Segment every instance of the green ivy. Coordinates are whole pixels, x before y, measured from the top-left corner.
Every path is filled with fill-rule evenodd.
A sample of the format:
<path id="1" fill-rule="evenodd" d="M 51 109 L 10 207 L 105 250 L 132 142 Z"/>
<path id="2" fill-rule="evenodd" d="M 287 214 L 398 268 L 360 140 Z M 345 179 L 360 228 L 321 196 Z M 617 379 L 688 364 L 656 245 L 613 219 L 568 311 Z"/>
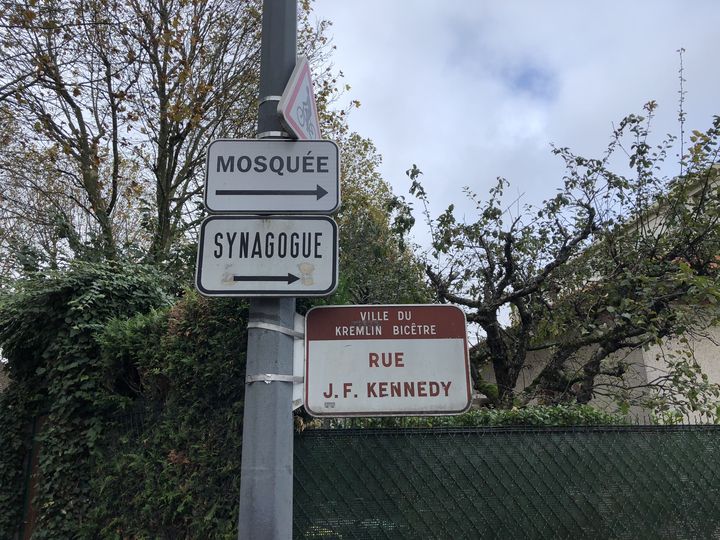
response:
<path id="1" fill-rule="evenodd" d="M 237 496 L 239 492 L 244 382 L 247 307 L 236 299 L 208 299 L 189 292 L 169 310 L 114 321 L 108 325 L 100 339 L 105 360 L 118 371 L 131 374 L 133 396 L 127 398 L 127 410 L 117 418 L 113 429 L 109 430 L 91 476 L 91 486 L 96 502 L 84 534 L 89 537 L 116 538 L 235 538 L 237 523 Z"/>
<path id="2" fill-rule="evenodd" d="M 31 448 L 33 420 L 41 409 L 33 395 L 33 386 L 25 383 L 12 385 L 0 394 L 0 509 L 0 538 L 13 538 L 16 530 L 22 519 L 28 479 L 22 465 Z"/>
<path id="3" fill-rule="evenodd" d="M 15 501 L 13 509 L 0 523 L 0 537 L 12 537 L 19 522 L 17 518 L 17 493 L 23 493 L 23 457 L 28 448 L 27 428 L 32 418 L 43 412 L 47 417 L 44 427 L 36 439 L 40 449 L 35 506 L 38 512 L 38 525 L 32 538 L 74 538 L 87 518 L 93 503 L 93 495 L 89 486 L 90 464 L 104 431 L 104 420 L 110 403 L 107 398 L 108 374 L 99 355 L 98 333 L 109 320 L 169 304 L 163 278 L 151 269 L 136 265 L 78 263 L 63 271 L 34 274 L 0 296 L 0 345 L 7 360 L 11 383 L 0 410 L 0 424 L 11 426 L 3 435 L 3 445 L 11 449 L 0 454 L 0 470 L 7 471 L 8 481 L 0 483 L 0 501 Z"/>

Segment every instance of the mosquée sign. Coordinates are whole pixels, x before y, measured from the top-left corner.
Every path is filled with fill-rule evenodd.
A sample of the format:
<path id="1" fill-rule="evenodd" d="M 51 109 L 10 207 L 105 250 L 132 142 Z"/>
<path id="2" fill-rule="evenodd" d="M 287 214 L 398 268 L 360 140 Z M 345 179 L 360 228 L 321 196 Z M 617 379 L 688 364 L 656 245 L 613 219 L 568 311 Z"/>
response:
<path id="1" fill-rule="evenodd" d="M 339 176 L 340 162 L 338 145 L 328 140 L 313 140 L 297 141 L 277 139 L 217 139 L 210 144 L 207 154 L 206 177 L 204 196 L 207 209 L 212 213 L 276 214 L 293 213 L 330 215 L 338 209 L 340 202 Z"/>

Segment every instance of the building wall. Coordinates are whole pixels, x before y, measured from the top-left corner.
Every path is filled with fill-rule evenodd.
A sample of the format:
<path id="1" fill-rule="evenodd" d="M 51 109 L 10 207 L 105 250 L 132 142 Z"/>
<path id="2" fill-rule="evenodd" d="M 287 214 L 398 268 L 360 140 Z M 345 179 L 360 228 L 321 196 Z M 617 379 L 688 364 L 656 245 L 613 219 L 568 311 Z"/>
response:
<path id="1" fill-rule="evenodd" d="M 702 371 L 707 375 L 709 382 L 720 384 L 720 327 L 715 326 L 706 331 L 703 336 L 688 337 L 688 343 L 683 343 L 678 340 L 668 340 L 660 346 L 653 346 L 646 350 L 620 351 L 610 356 L 602 364 L 610 368 L 620 362 L 627 364 L 627 370 L 622 381 L 609 377 L 598 377 L 596 381 L 596 394 L 591 404 L 605 410 L 611 411 L 618 410 L 617 402 L 611 394 L 624 394 L 630 403 L 634 403 L 648 393 L 647 384 L 667 374 L 667 361 L 677 356 L 689 347 Z M 530 352 L 518 380 L 515 392 L 521 392 L 529 386 L 547 363 L 552 352 L 548 350 Z M 484 380 L 491 383 L 496 382 L 491 366 L 487 366 L 481 373 Z M 588 349 L 570 369 L 581 370 L 583 362 L 589 358 L 592 349 Z M 648 412 L 633 404 L 628 411 L 631 416 L 644 417 Z M 699 416 L 690 415 L 689 420 L 700 420 Z"/>
<path id="2" fill-rule="evenodd" d="M 720 327 L 713 327 L 706 331 L 704 336 L 688 336 L 688 343 L 682 343 L 677 340 L 669 340 L 661 346 L 653 346 L 644 353 L 644 360 L 648 368 L 648 376 L 650 380 L 663 374 L 663 367 L 667 359 L 671 360 L 675 356 L 679 355 L 684 350 L 690 349 L 701 368 L 707 374 L 710 381 L 720 383 Z"/>

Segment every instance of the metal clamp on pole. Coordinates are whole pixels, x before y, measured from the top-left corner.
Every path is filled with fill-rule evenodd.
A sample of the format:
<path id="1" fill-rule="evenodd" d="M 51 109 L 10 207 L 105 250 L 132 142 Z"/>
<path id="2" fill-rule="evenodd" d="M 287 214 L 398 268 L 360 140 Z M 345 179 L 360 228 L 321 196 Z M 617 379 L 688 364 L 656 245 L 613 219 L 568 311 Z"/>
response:
<path id="1" fill-rule="evenodd" d="M 270 323 L 261 322 L 257 321 L 250 321 L 247 326 L 249 328 L 256 328 L 281 333 L 300 340 L 304 339 L 304 333 L 283 326 L 277 325 Z"/>
<path id="2" fill-rule="evenodd" d="M 281 98 L 281 96 L 277 95 L 270 95 L 264 97 L 260 99 L 258 105 L 261 105 L 266 102 L 271 101 L 279 102 Z"/>
<path id="3" fill-rule="evenodd" d="M 282 131 L 277 131 L 274 130 L 270 131 L 265 131 L 258 134 L 257 137 L 258 139 L 271 138 L 284 138 L 286 139 L 291 138 L 289 133 Z"/>
<path id="4" fill-rule="evenodd" d="M 268 385 L 272 382 L 289 382 L 294 384 L 298 384 L 304 382 L 304 377 L 300 376 L 277 374 L 271 374 L 267 373 L 267 374 L 250 375 L 246 376 L 246 384 L 257 382 L 263 382 Z"/>

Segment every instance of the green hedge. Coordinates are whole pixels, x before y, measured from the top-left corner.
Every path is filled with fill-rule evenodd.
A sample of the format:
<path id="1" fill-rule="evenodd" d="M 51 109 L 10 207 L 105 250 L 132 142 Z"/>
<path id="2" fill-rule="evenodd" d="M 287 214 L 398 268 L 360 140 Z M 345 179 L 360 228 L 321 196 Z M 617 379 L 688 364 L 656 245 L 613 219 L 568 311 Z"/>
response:
<path id="1" fill-rule="evenodd" d="M 0 428 L 3 432 L 0 466 L 3 480 L 0 484 L 0 538 L 11 538 L 16 533 L 24 502 L 23 460 L 29 447 L 28 430 L 33 418 L 42 413 L 47 416 L 44 428 L 37 439 L 42 450 L 39 455 L 38 490 L 34 503 L 38 513 L 38 527 L 33 538 L 72 538 L 78 535 L 94 503 L 94 494 L 89 484 L 92 460 L 105 431 L 105 418 L 112 403 L 108 396 L 108 372 L 100 358 L 97 336 L 107 321 L 168 304 L 170 299 L 164 291 L 163 278 L 150 268 L 134 265 L 77 263 L 65 271 L 41 273 L 16 283 L 12 290 L 4 290 L 0 296 L 0 340 L 11 380 L 0 410 Z"/>
<path id="2" fill-rule="evenodd" d="M 563 426 L 619 425 L 626 423 L 626 419 L 620 415 L 605 412 L 586 405 L 572 405 L 542 406 L 533 406 L 508 410 L 487 408 L 472 410 L 460 415 L 450 416 L 416 417 L 402 417 L 335 419 L 323 422 L 317 420 L 305 422 L 304 429 L 332 428 L 420 428 L 453 427 L 534 426 L 540 427 Z"/>
<path id="3" fill-rule="evenodd" d="M 246 327 L 246 306 L 237 300 L 206 299 L 190 293 L 170 310 L 110 323 L 100 339 L 106 361 L 126 370 L 129 366 L 137 369 L 134 399 L 128 399 L 126 411 L 116 418 L 113 429 L 96 461 L 90 486 L 97 498 L 87 533 L 104 538 L 234 538 L 236 534 L 241 455 Z"/>

